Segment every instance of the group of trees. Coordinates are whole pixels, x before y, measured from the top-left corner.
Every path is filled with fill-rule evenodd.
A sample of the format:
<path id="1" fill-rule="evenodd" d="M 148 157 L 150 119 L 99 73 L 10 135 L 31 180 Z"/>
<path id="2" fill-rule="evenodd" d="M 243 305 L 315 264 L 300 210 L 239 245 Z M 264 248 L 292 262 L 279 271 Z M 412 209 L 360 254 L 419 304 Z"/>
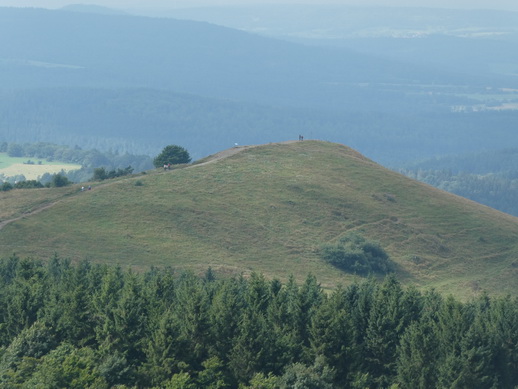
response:
<path id="1" fill-rule="evenodd" d="M 103 167 L 97 168 L 94 169 L 92 179 L 94 180 L 101 181 L 114 178 L 128 175 L 132 174 L 132 173 L 134 169 L 130 166 L 127 167 L 123 169 L 115 169 L 108 171 Z"/>
<path id="2" fill-rule="evenodd" d="M 44 186 L 41 181 L 35 180 L 18 181 L 13 184 L 11 182 L 7 181 L 2 182 L 0 186 L 0 191 L 9 191 L 15 189 L 37 189 L 47 187 L 47 188 L 54 187 L 62 187 L 70 185 L 72 183 L 65 175 L 61 174 L 53 174 L 50 179 Z"/>
<path id="3" fill-rule="evenodd" d="M 491 298 L 486 295 L 465 304 L 432 291 L 420 292 L 413 288 L 404 288 L 391 276 L 381 283 L 371 280 L 325 293 L 312 275 L 301 286 L 292 279 L 284 283 L 257 275 L 220 279 L 209 269 L 204 277 L 157 268 L 140 273 L 84 261 L 74 265 L 57 257 L 46 262 L 11 257 L 0 262 L 0 387 L 131 388 L 320 388 L 429 388 L 442 387 L 471 388 L 512 388 L 518 385 L 518 300 L 511 298 Z"/>

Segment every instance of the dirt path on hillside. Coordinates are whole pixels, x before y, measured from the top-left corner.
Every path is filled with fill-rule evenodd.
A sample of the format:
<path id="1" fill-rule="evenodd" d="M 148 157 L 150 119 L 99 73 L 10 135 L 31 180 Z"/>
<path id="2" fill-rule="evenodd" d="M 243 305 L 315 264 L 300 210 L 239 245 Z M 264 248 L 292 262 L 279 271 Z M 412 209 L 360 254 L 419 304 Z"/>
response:
<path id="1" fill-rule="evenodd" d="M 44 204 L 36 208 L 17 217 L 10 219 L 5 220 L 0 222 L 0 230 L 1 230 L 8 224 L 22 219 L 28 216 L 34 215 L 39 213 L 53 206 L 62 200 L 55 200 L 55 201 Z"/>
<path id="2" fill-rule="evenodd" d="M 229 157 L 245 150 L 246 150 L 258 147 L 265 146 L 266 144 L 256 145 L 236 146 L 232 148 L 221 151 L 206 158 L 206 161 L 200 163 L 196 163 L 187 167 L 188 168 L 192 168 L 205 165 L 216 162 Z M 286 141 L 273 143 L 270 144 L 286 144 L 295 143 L 299 141 L 293 140 Z"/>
<path id="3" fill-rule="evenodd" d="M 245 146 L 237 146 L 217 153 L 207 157 L 205 161 L 200 163 L 196 163 L 192 165 L 187 166 L 186 168 L 194 168 L 216 162 L 222 160 L 245 150 L 261 146 L 264 145 L 249 145 Z M 48 203 L 43 204 L 36 208 L 19 216 L 13 218 L 0 221 L 0 231 L 7 225 L 13 222 L 15 222 L 24 218 L 32 216 L 52 207 L 62 201 L 62 199 L 58 199 Z M 110 182 L 95 186 L 96 189 L 107 186 L 115 184 L 115 182 Z M 292 141 L 277 142 L 274 144 L 286 144 L 298 142 L 294 140 Z"/>

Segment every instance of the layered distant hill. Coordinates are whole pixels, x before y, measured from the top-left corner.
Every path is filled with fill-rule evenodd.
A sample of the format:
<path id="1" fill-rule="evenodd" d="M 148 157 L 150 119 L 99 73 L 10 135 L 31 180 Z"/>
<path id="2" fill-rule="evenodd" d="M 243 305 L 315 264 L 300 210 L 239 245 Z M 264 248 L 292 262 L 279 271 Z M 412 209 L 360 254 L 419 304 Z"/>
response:
<path id="1" fill-rule="evenodd" d="M 80 192 L 79 188 L 20 190 L 0 194 L 2 203 L 0 242 L 3 257 L 16 253 L 22 257 L 49 258 L 55 253 L 73 260 L 83 259 L 143 268 L 153 265 L 204 272 L 209 266 L 221 274 L 236 274 L 256 271 L 283 279 L 292 274 L 299 280 L 312 272 L 327 288 L 359 278 L 323 263 L 319 253 L 322 245 L 334 242 L 352 230 L 371 240 L 378 241 L 395 263 L 395 274 L 405 283 L 430 287 L 468 297 L 486 290 L 497 294 L 515 293 L 517 285 L 518 219 L 417 182 L 381 167 L 348 147 L 326 142 L 304 141 L 253 147 L 237 147 L 202 160 L 199 164 L 170 171 L 157 170 L 146 174 L 94 184 L 92 191 Z"/>
<path id="2" fill-rule="evenodd" d="M 143 7 L 133 11 L 142 14 L 167 16 L 184 19 L 204 21 L 263 35 L 306 44 L 335 47 L 345 47 L 382 58 L 391 59 L 471 74 L 477 77 L 490 74 L 508 77 L 517 73 L 517 54 L 514 48 L 518 41 L 518 12 L 483 9 L 454 9 L 384 6 L 351 6 L 335 4 L 306 5 L 269 4 L 265 5 L 202 7 L 155 10 Z"/>
<path id="3" fill-rule="evenodd" d="M 369 99 L 369 90 L 362 92 L 358 84 L 371 83 L 430 83 L 448 75 L 429 69 L 422 69 L 361 54 L 352 51 L 303 46 L 206 23 L 181 20 L 33 9 L 1 8 L 0 13 L 0 33 L 9 39 L 0 40 L 2 80 L 2 87 L 20 87 L 92 86 L 113 87 L 144 86 L 158 88 L 169 88 L 182 92 L 275 104 L 306 106 L 325 108 L 344 108 L 352 95 L 364 95 Z"/>
<path id="4" fill-rule="evenodd" d="M 257 35 L 213 24 L 183 20 L 132 16 L 89 7 L 74 7 L 62 10 L 0 8 L 0 141 L 15 142 L 42 141 L 135 153 L 157 154 L 164 145 L 174 143 L 187 147 L 195 159 L 235 144 L 263 143 L 294 139 L 301 133 L 308 137 L 346 143 L 379 162 L 392 164 L 438 155 L 504 148 L 515 142 L 516 111 L 512 110 L 518 84 L 510 72 L 474 74 L 450 67 L 413 61 L 403 57 L 391 58 L 356 48 L 308 46 Z"/>

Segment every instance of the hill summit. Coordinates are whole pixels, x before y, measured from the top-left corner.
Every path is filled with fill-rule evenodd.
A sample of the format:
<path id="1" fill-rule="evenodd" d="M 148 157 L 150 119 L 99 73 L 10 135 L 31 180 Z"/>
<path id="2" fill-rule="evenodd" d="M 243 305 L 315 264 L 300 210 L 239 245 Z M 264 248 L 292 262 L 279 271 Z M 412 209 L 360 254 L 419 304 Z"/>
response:
<path id="1" fill-rule="evenodd" d="M 291 275 L 300 280 L 310 273 L 314 274 L 325 288 L 351 282 L 358 278 L 323 262 L 319 254 L 322 244 L 335 242 L 349 232 L 354 231 L 369 239 L 379 242 L 396 264 L 395 274 L 401 281 L 468 297 L 483 290 L 500 294 L 513 293 L 517 286 L 518 219 L 454 195 L 433 188 L 386 169 L 345 146 L 321 141 L 302 141 L 232 148 L 188 166 L 168 171 L 160 169 L 141 175 L 93 185 L 92 191 L 68 191 L 48 203 L 46 209 L 10 223 L 4 221 L 12 216 L 2 213 L 5 226 L 0 232 L 0 255 L 7 256 L 15 252 L 20 256 L 47 257 L 55 254 L 75 260 L 85 259 L 134 267 L 165 266 L 202 272 L 210 267 L 220 274 L 237 274 L 258 271 L 268 276 L 286 279 Z M 3 193 L 2 201 L 18 210 L 37 207 L 27 194 Z M 40 189 L 37 193 L 47 193 L 50 200 L 52 189 Z"/>

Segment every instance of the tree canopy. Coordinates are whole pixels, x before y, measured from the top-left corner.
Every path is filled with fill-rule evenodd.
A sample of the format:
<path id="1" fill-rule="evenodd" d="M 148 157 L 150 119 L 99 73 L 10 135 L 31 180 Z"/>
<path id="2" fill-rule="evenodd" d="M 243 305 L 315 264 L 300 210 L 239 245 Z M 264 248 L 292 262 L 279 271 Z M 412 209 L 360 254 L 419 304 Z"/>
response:
<path id="1" fill-rule="evenodd" d="M 154 268 L 140 273 L 82 261 L 77 264 L 55 257 L 46 262 L 12 256 L 0 262 L 0 387 L 135 388 L 225 388 L 229 389 L 346 388 L 513 388 L 518 384 L 518 300 L 509 297 L 493 298 L 484 294 L 466 304 L 432 291 L 420 292 L 414 288 L 405 288 L 391 275 L 379 284 L 373 278 L 326 294 L 312 275 L 300 286 L 292 278 L 285 284 L 253 273 L 248 277 L 220 278 L 213 273 L 202 278 L 189 273 L 178 273 L 170 268 Z"/>
<path id="2" fill-rule="evenodd" d="M 185 164 L 191 162 L 191 158 L 187 150 L 181 146 L 175 145 L 167 145 L 162 151 L 153 161 L 155 167 L 161 167 L 165 165 L 172 164 Z"/>

